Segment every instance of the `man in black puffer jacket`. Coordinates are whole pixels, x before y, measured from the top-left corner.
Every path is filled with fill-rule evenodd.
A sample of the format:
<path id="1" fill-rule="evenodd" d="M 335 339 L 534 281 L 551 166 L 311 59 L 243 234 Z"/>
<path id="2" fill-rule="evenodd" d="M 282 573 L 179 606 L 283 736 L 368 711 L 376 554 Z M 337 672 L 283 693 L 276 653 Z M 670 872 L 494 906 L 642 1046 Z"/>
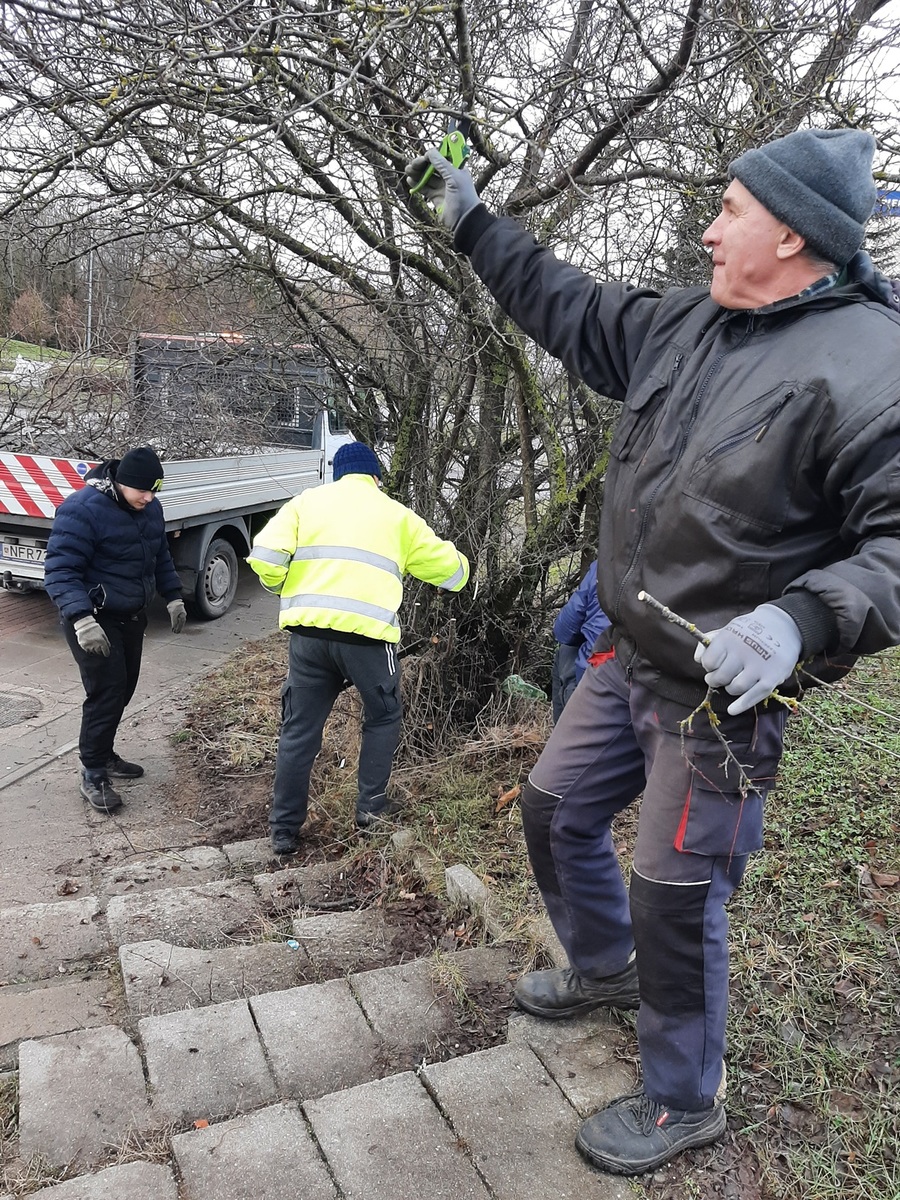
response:
<path id="1" fill-rule="evenodd" d="M 523 329 L 598 392 L 624 403 L 610 446 L 600 527 L 597 596 L 611 623 L 522 792 L 523 826 L 536 879 L 571 966 L 528 973 L 515 985 L 518 1005 L 544 1018 L 567 1018 L 601 1006 L 637 1009 L 643 1085 L 584 1122 L 575 1143 L 593 1165 L 632 1175 L 656 1168 L 683 1149 L 715 1141 L 727 1125 L 721 1097 L 728 991 L 727 904 L 763 834 L 763 807 L 781 756 L 785 709 L 769 698 L 775 688 L 787 694 L 849 669 L 855 657 L 900 644 L 900 317 L 897 288 L 879 274 L 860 248 L 876 196 L 872 170 L 874 138 L 858 129 L 796 131 L 734 160 L 720 213 L 702 236 L 712 258 L 712 286 L 665 292 L 598 281 L 556 258 L 510 219 L 496 218 L 481 204 L 470 176 L 432 151 L 406 168 L 413 184 L 433 165 L 424 189 L 498 303 Z M 624 884 L 610 830 L 612 817 L 643 793 L 629 892 Z M 702 645 L 643 601 L 648 593 L 709 635 Z M 718 729 L 701 713 L 685 724 L 709 690 Z M 729 742 L 733 757 L 728 763 L 718 733 Z"/>
<path id="2" fill-rule="evenodd" d="M 168 548 L 163 511 L 156 495 L 163 483 L 163 468 L 155 452 L 149 446 L 130 450 L 120 459 L 103 462 L 86 474 L 84 487 L 68 496 L 57 511 L 48 542 L 45 569 L 45 587 L 60 611 L 64 634 L 80 670 L 85 692 L 79 743 L 81 763 L 81 793 L 96 810 L 109 813 L 120 807 L 122 802 L 109 777 L 135 778 L 144 774 L 142 766 L 122 760 L 113 749 L 117 729 L 138 682 L 147 609 L 157 590 L 166 600 L 173 633 L 182 632 L 186 618 L 181 583 Z"/>

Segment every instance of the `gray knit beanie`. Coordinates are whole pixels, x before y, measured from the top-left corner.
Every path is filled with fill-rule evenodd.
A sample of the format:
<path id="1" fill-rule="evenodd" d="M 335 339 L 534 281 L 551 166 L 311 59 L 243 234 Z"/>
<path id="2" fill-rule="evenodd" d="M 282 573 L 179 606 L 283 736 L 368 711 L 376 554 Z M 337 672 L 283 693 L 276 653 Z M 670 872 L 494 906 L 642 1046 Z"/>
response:
<path id="1" fill-rule="evenodd" d="M 864 239 L 865 225 L 874 208 L 877 193 L 871 169 L 876 140 L 870 134 L 854 129 L 834 130 L 800 130 L 746 152 L 729 165 L 729 177 L 737 178 L 774 216 L 804 238 L 808 247 L 842 268 L 860 247 Z"/>

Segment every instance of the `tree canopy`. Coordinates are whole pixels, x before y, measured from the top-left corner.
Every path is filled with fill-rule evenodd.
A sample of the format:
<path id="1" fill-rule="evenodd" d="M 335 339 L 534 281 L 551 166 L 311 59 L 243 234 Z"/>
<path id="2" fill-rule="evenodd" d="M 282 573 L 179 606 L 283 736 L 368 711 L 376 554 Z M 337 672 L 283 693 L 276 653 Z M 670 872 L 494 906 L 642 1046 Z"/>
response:
<path id="1" fill-rule="evenodd" d="M 685 0 L 667 8 L 641 0 L 516 0 L 399 4 L 352 0 L 84 0 L 80 3 L 13 1 L 0 16 L 0 214 L 8 258 L 25 239 L 44 260 L 64 265 L 130 245 L 144 292 L 169 289 L 185 272 L 200 289 L 220 289 L 223 273 L 242 272 L 257 328 L 274 338 L 303 338 L 333 362 L 344 385 L 343 404 L 356 435 L 389 448 L 389 487 L 470 553 L 479 585 L 460 601 L 461 625 L 478 632 L 479 653 L 457 682 L 490 678 L 535 661 L 537 638 L 590 555 L 614 405 L 590 392 L 524 338 L 493 304 L 427 205 L 407 191 L 403 167 L 412 157 L 440 140 L 451 118 L 471 118 L 472 172 L 487 205 L 519 219 L 560 254 L 595 274 L 660 288 L 709 278 L 699 235 L 715 211 L 729 161 L 745 149 L 803 125 L 864 127 L 876 133 L 885 185 L 898 179 L 900 148 L 896 119 L 898 24 L 887 0 Z M 443 629 L 446 611 L 422 593 L 418 624 Z"/>

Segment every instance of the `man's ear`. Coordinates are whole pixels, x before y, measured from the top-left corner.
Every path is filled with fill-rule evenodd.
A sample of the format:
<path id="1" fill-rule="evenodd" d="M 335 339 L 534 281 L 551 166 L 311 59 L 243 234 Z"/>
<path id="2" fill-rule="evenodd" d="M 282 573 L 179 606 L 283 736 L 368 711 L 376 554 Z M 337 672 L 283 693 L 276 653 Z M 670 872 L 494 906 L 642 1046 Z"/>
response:
<path id="1" fill-rule="evenodd" d="M 789 228 L 785 226 L 776 248 L 776 256 L 781 259 L 790 259 L 803 251 L 806 245 L 805 238 Z"/>

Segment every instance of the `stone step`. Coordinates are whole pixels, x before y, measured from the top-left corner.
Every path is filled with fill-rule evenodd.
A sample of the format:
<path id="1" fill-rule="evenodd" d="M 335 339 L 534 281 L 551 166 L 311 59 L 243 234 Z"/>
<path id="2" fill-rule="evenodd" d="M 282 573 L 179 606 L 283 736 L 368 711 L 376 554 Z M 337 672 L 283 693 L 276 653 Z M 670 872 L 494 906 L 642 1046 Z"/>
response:
<path id="1" fill-rule="evenodd" d="M 178 1188 L 171 1167 L 146 1162 L 134 1162 L 108 1168 L 91 1175 L 80 1176 L 59 1184 L 30 1193 L 34 1197 L 39 1197 L 43 1200 L 178 1200 Z M 11 1195 L 0 1197 L 0 1200 L 15 1200 Z"/>
<path id="2" fill-rule="evenodd" d="M 510 1044 L 372 1081 L 300 1103 L 285 1100 L 263 1106 L 252 1112 L 171 1136 L 171 1164 L 134 1163 L 106 1168 L 32 1194 L 50 1200 L 176 1200 L 173 1166 L 177 1166 L 183 1200 L 213 1200 L 257 1196 L 270 1200 L 357 1200 L 417 1200 L 424 1195 L 433 1200 L 581 1200 L 627 1200 L 633 1193 L 627 1180 L 591 1171 L 573 1147 L 580 1114 L 569 1102 L 562 1085 L 572 1065 L 590 1075 L 590 1064 L 582 1064 L 579 1056 L 590 1048 L 587 1035 L 578 1037 L 566 1051 L 558 1074 L 547 1068 L 526 1042 Z"/>
<path id="3" fill-rule="evenodd" d="M 136 1019 L 245 998 L 267 992 L 277 992 L 315 981 L 317 974 L 301 944 L 289 945 L 285 939 L 214 949 L 186 948 L 158 940 L 149 940 L 119 947 L 119 959 L 129 1012 Z"/>
<path id="4" fill-rule="evenodd" d="M 116 895 L 127 894 L 177 886 L 188 886 L 203 882 L 211 882 L 231 875 L 230 863 L 223 851 L 211 846 L 199 845 L 180 849 L 173 849 L 140 856 L 114 866 L 102 867 L 96 872 L 94 890 L 100 896 L 106 898 Z"/>
<path id="5" fill-rule="evenodd" d="M 56 980 L 8 986 L 0 989 L 0 1070 L 9 1070 L 15 1067 L 18 1043 L 23 1040 L 50 1036 L 74 1030 L 97 1027 L 117 1020 L 121 1016 L 122 1004 L 117 983 L 108 969 L 84 973 L 75 978 L 65 975 Z"/>
<path id="6" fill-rule="evenodd" d="M 109 950 L 100 903 L 94 895 L 50 903 L 39 903 L 0 910 L 0 980 L 11 984 L 53 978 L 89 961 Z"/>
<path id="7" fill-rule="evenodd" d="M 305 1100 L 406 1068 L 449 1043 L 455 1026 L 449 997 L 500 984 L 509 990 L 510 961 L 501 947 L 458 951 L 349 977 L 140 1019 L 137 1027 L 146 1067 L 148 1093 L 136 1044 L 120 1029 L 110 1025 L 22 1043 L 19 1048 L 19 1107 L 22 1152 L 59 1166 L 74 1159 L 86 1165 L 100 1163 L 108 1147 L 120 1145 L 130 1132 L 162 1127 L 187 1128 L 196 1120 L 217 1120 L 250 1112 L 284 1099 Z M 96 1100 L 99 1079 L 103 1101 Z"/>

